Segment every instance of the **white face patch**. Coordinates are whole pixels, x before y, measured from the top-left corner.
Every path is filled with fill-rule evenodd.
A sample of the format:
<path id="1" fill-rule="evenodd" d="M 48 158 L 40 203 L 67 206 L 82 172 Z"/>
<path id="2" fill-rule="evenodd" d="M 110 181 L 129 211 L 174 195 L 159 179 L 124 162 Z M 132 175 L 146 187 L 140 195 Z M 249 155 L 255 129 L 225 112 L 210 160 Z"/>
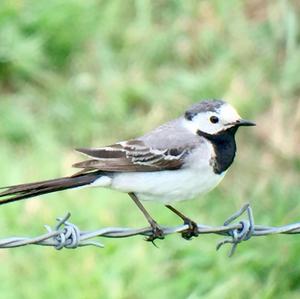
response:
<path id="1" fill-rule="evenodd" d="M 209 111 L 205 112 L 201 112 L 194 116 L 192 120 L 184 119 L 184 126 L 196 135 L 198 130 L 210 134 L 215 134 L 221 131 L 231 127 L 230 123 L 233 123 L 241 119 L 241 118 L 237 112 L 232 106 L 226 103 L 214 112 Z"/>

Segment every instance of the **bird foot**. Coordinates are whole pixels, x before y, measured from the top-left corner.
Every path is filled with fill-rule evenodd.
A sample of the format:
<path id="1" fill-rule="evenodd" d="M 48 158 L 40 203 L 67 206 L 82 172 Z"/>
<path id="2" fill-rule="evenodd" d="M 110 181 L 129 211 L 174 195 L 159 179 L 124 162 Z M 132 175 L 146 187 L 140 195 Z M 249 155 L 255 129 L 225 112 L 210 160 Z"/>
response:
<path id="1" fill-rule="evenodd" d="M 189 226 L 189 228 L 181 233 L 182 238 L 186 239 L 187 240 L 191 240 L 193 236 L 194 237 L 198 237 L 199 235 L 198 227 L 197 223 L 188 218 L 185 218 L 184 220 L 184 224 Z"/>
<path id="2" fill-rule="evenodd" d="M 155 243 L 153 242 L 157 239 L 164 239 L 165 237 L 164 233 L 161 227 L 155 222 L 154 221 L 151 225 L 152 229 L 152 234 L 150 236 L 146 238 L 146 241 L 149 241 L 153 243 L 153 245 L 157 247 Z"/>

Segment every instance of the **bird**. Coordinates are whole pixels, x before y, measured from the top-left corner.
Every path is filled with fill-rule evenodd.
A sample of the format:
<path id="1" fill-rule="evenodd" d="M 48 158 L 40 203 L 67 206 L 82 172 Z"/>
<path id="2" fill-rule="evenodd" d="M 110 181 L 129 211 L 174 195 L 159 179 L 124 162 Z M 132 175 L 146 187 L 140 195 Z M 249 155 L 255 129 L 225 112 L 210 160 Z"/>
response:
<path id="1" fill-rule="evenodd" d="M 193 199 L 210 191 L 218 185 L 224 177 L 234 160 L 237 150 L 235 136 L 238 128 L 245 126 L 256 126 L 254 122 L 242 118 L 233 106 L 221 99 L 206 99 L 192 105 L 179 117 L 166 123 L 139 137 L 96 148 L 77 148 L 76 151 L 86 156 L 86 159 L 73 165 L 78 171 L 70 176 L 31 183 L 3 187 L 0 193 L 0 205 L 49 193 L 85 187 L 97 187 L 108 188 L 128 194 L 143 214 L 151 227 L 153 233 L 146 239 L 152 242 L 156 239 L 164 239 L 163 228 L 157 223 L 144 207 L 141 201 L 152 201 L 161 203 L 181 218 L 188 227 L 182 234 L 182 238 L 189 239 L 198 236 L 197 224 L 172 206 L 177 201 Z"/>

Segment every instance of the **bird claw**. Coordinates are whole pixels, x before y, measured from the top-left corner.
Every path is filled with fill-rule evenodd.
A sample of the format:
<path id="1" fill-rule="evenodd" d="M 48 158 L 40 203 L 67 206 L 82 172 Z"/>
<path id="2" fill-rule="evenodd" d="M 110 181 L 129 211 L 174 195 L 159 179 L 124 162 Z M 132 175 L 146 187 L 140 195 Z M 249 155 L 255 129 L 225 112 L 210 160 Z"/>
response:
<path id="1" fill-rule="evenodd" d="M 158 246 L 153 242 L 157 239 L 161 239 L 161 240 L 165 238 L 165 235 L 162 229 L 157 223 L 154 223 L 150 226 L 152 227 L 152 231 L 151 235 L 146 238 L 145 240 L 152 243 L 156 248 Z"/>
<path id="2" fill-rule="evenodd" d="M 193 236 L 194 237 L 198 237 L 199 235 L 198 227 L 197 223 L 188 218 L 187 217 L 184 221 L 184 225 L 188 225 L 189 226 L 188 229 L 187 229 L 181 233 L 182 238 L 186 239 L 187 240 L 191 240 Z"/>

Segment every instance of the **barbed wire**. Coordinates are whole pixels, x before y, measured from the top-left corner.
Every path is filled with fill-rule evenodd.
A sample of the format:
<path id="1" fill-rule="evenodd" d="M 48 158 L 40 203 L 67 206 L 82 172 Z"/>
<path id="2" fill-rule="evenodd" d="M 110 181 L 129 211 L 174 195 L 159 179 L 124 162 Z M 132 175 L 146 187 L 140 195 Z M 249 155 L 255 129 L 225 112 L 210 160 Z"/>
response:
<path id="1" fill-rule="evenodd" d="M 73 249 L 84 246 L 96 246 L 102 248 L 105 246 L 100 242 L 90 240 L 97 237 L 120 238 L 130 237 L 140 235 L 147 237 L 151 236 L 152 232 L 152 227 L 138 228 L 112 227 L 101 228 L 101 229 L 90 231 L 81 231 L 76 225 L 68 222 L 72 214 L 68 213 L 64 218 L 57 218 L 58 224 L 52 229 L 49 225 L 45 225 L 47 233 L 41 235 L 36 237 L 13 237 L 0 239 L 0 249 L 19 247 L 29 245 L 51 246 L 58 250 L 65 248 L 68 249 Z M 253 214 L 250 204 L 247 203 L 238 211 L 226 220 L 222 226 L 213 226 L 198 224 L 198 234 L 214 234 L 227 236 L 217 244 L 217 251 L 225 244 L 231 244 L 229 256 L 233 255 L 237 247 L 237 245 L 254 237 L 278 234 L 300 234 L 300 222 L 276 227 L 259 225 L 255 225 Z M 182 233 L 190 229 L 186 223 L 182 225 L 173 227 L 161 227 L 164 236 L 178 233 Z M 242 219 L 237 222 L 235 222 L 243 213 L 247 215 L 246 219 Z"/>

